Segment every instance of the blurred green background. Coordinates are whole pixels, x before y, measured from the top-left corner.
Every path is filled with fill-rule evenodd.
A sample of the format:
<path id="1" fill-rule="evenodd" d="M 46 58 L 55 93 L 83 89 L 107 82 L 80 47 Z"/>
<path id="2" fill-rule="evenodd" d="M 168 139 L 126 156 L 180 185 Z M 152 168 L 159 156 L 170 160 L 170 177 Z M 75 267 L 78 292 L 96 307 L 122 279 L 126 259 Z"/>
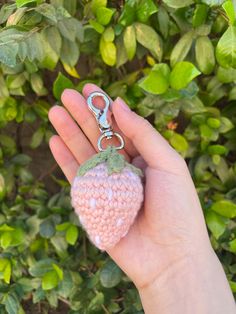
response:
<path id="1" fill-rule="evenodd" d="M 0 207 L 0 313 L 16 314 L 29 313 L 124 313 L 144 314 L 136 288 L 109 257 L 91 245 L 72 210 L 69 194 L 70 187 L 49 152 L 48 141 L 53 133 L 47 115 L 50 107 L 60 102 L 60 96 L 64 88 L 74 88 L 80 91 L 86 82 L 95 82 L 113 97 L 122 96 L 132 109 L 148 119 L 169 141 L 174 148 L 185 157 L 194 180 L 202 205 L 212 244 L 224 267 L 233 292 L 236 291 L 236 158 L 236 2 L 231 0 L 166 0 L 162 1 L 146 0 L 111 1 L 101 0 L 86 1 L 68 0 L 17 0 L 0 2 Z"/>

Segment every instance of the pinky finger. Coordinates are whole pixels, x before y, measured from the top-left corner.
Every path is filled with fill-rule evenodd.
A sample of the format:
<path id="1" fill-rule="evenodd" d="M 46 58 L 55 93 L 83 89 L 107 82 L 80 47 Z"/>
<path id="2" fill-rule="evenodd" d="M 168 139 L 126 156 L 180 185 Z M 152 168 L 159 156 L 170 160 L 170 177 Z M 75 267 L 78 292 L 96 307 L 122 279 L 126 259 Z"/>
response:
<path id="1" fill-rule="evenodd" d="M 71 184 L 73 180 L 76 175 L 77 170 L 79 166 L 78 162 L 76 160 L 69 149 L 68 148 L 63 141 L 58 135 L 54 135 L 50 138 L 49 145 L 52 153 L 56 161 L 60 167 L 66 177 Z"/>

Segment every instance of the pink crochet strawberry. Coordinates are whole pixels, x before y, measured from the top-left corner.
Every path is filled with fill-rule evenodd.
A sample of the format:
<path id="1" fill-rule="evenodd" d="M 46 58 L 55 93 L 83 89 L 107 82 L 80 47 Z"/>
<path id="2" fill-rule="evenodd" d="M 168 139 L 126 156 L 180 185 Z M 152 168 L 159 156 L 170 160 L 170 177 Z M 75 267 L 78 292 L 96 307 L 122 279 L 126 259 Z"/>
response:
<path id="1" fill-rule="evenodd" d="M 80 166 L 77 175 L 73 181 L 71 191 L 72 205 L 79 217 L 81 224 L 86 231 L 91 242 L 101 250 L 106 250 L 116 245 L 128 232 L 130 227 L 133 223 L 138 212 L 141 207 L 143 200 L 143 187 L 141 178 L 142 174 L 141 170 L 125 161 L 124 156 L 118 153 L 114 147 L 110 146 L 104 151 L 100 152 Z"/>

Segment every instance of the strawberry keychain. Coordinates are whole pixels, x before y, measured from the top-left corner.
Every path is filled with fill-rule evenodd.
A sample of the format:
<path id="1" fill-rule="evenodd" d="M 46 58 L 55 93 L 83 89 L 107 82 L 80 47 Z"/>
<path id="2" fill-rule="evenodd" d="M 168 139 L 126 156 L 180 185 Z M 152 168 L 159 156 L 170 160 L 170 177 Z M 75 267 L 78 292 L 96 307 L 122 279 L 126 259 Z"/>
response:
<path id="1" fill-rule="evenodd" d="M 98 92 L 91 93 L 87 100 L 88 106 L 95 116 L 100 130 L 102 134 L 98 140 L 98 153 L 81 165 L 72 184 L 71 191 L 71 201 L 76 213 L 79 217 L 81 224 L 86 231 L 91 242 L 101 250 L 106 250 L 118 243 L 120 239 L 128 233 L 130 227 L 133 223 L 143 201 L 142 171 L 126 161 L 123 155 L 119 154 L 117 151 L 124 148 L 124 140 L 120 134 L 113 131 L 111 126 L 107 119 L 109 115 L 110 100 L 104 93 Z M 119 140 L 120 146 L 108 146 L 105 150 L 103 147 L 103 141 L 115 137 Z M 102 97 L 105 103 L 104 109 L 99 109 L 92 104 L 95 97 Z"/>

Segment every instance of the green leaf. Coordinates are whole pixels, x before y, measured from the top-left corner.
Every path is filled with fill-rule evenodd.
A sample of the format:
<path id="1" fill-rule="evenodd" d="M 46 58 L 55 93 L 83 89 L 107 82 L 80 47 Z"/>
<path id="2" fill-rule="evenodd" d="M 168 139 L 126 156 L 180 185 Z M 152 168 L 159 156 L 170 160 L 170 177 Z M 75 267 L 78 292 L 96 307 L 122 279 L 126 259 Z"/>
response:
<path id="1" fill-rule="evenodd" d="M 236 291 L 236 282 L 233 281 L 229 281 L 230 287 L 233 293 L 235 293 Z"/>
<path id="2" fill-rule="evenodd" d="M 229 220 L 225 218 L 210 210 L 208 210 L 205 217 L 207 225 L 209 229 L 212 233 L 217 240 L 224 232 L 225 232 L 228 221 Z"/>
<path id="3" fill-rule="evenodd" d="M 150 73 L 140 81 L 139 86 L 145 90 L 146 91 L 152 94 L 162 94 L 166 92 L 169 86 L 169 80 L 170 70 L 167 64 L 162 63 L 154 66 Z"/>
<path id="4" fill-rule="evenodd" d="M 235 21 L 236 17 L 236 14 L 233 2 L 232 0 L 227 0 L 229 1 L 224 2 L 222 6 L 226 13 L 229 19 L 230 24 L 233 25 Z"/>
<path id="5" fill-rule="evenodd" d="M 61 268 L 57 265 L 53 263 L 52 265 L 54 269 L 57 273 L 58 276 L 60 280 L 63 280 L 63 272 Z"/>
<path id="6" fill-rule="evenodd" d="M 45 290 L 50 290 L 56 287 L 58 287 L 57 286 L 59 282 L 59 278 L 57 272 L 55 270 L 51 270 L 53 271 L 48 272 L 43 276 L 42 281 L 42 289 Z"/>
<path id="7" fill-rule="evenodd" d="M 180 62 L 178 62 L 174 67 L 170 75 L 170 83 L 171 87 L 177 90 L 183 89 L 185 87 L 196 77 L 202 73 L 192 64 L 192 63 L 184 61 Z"/>
<path id="8" fill-rule="evenodd" d="M 134 25 L 136 33 L 136 38 L 138 42 L 152 53 L 155 58 L 160 62 L 161 61 L 163 52 L 161 39 L 154 29 L 148 25 L 136 22 Z"/>
<path id="9" fill-rule="evenodd" d="M 79 25 L 80 27 L 80 22 L 74 18 L 65 18 L 67 19 L 60 20 L 58 23 L 58 28 L 62 36 L 67 39 L 73 42 L 75 41 L 78 30 Z"/>
<path id="10" fill-rule="evenodd" d="M 43 80 L 42 80 L 41 76 L 36 73 L 33 73 L 31 76 L 30 80 L 31 86 L 34 92 L 39 96 L 43 96 L 48 93 L 47 92 L 46 88 L 44 88 Z"/>
<path id="11" fill-rule="evenodd" d="M 47 18 L 52 22 L 55 24 L 57 23 L 56 11 L 53 5 L 45 3 L 44 3 L 40 5 L 35 8 L 36 11 L 42 15 Z"/>
<path id="12" fill-rule="evenodd" d="M 43 32 L 42 31 L 41 38 L 41 44 L 34 45 L 34 43 L 31 43 L 30 47 L 31 51 L 34 51 L 38 49 L 42 48 L 44 53 L 43 59 L 41 63 L 42 66 L 50 70 L 53 70 L 55 67 L 59 59 L 59 54 L 53 49 L 51 45 L 48 41 L 47 34 Z"/>
<path id="13" fill-rule="evenodd" d="M 103 267 L 101 270 L 100 275 L 100 280 L 103 287 L 110 288 L 114 287 L 119 283 L 121 279 L 122 273 L 120 269 L 113 261 L 109 260 Z"/>
<path id="14" fill-rule="evenodd" d="M 135 3 L 135 1 L 126 1 L 123 9 L 118 22 L 122 25 L 125 26 L 131 25 L 134 21 L 136 16 Z"/>
<path id="15" fill-rule="evenodd" d="M 6 44 L 2 42 L 0 37 L 0 62 L 1 62 L 6 65 L 10 67 L 15 67 L 16 63 L 16 58 L 18 50 L 19 47 L 17 43 Z"/>
<path id="16" fill-rule="evenodd" d="M 91 311 L 99 310 L 101 307 L 101 306 L 104 302 L 104 294 L 101 292 L 97 292 L 95 297 L 93 298 L 89 304 L 88 309 L 91 313 Z"/>
<path id="17" fill-rule="evenodd" d="M 170 18 L 167 12 L 166 8 L 165 8 L 162 6 L 160 6 L 158 10 L 157 17 L 158 17 L 158 21 L 159 29 L 161 33 L 165 39 L 168 37 L 170 21 Z"/>
<path id="18" fill-rule="evenodd" d="M 0 172 L 0 203 L 3 200 L 6 194 L 6 185 L 5 180 L 2 174 Z M 2 230 L 1 227 L 2 229 L 4 225 L 5 226 L 7 226 L 5 227 L 13 230 L 15 229 L 8 226 L 5 223 L 2 227 L 1 225 L 0 227 L 0 231 Z"/>
<path id="19" fill-rule="evenodd" d="M 41 119 L 45 121 L 48 121 L 48 113 L 50 108 L 51 108 L 50 104 L 45 101 L 41 99 L 35 102 L 34 110 Z"/>
<path id="20" fill-rule="evenodd" d="M 4 134 L 0 134 L 0 142 L 3 147 L 5 152 L 8 154 L 13 155 L 16 151 L 16 144 L 15 142 L 11 137 Z"/>
<path id="21" fill-rule="evenodd" d="M 136 7 L 136 14 L 138 21 L 142 22 L 144 23 L 148 21 L 149 17 L 158 11 L 158 9 L 153 0 L 141 0 L 137 2 Z"/>
<path id="22" fill-rule="evenodd" d="M 67 88 L 73 88 L 74 86 L 71 80 L 65 76 L 60 72 L 59 72 L 57 77 L 53 84 L 53 94 L 55 98 L 59 100 L 61 97 L 62 92 Z"/>
<path id="23" fill-rule="evenodd" d="M 185 152 L 188 148 L 188 143 L 184 137 L 180 134 L 176 133 L 172 133 L 174 134 L 170 137 L 170 144 L 179 152 Z"/>
<path id="24" fill-rule="evenodd" d="M 208 10 L 208 6 L 204 4 L 197 4 L 194 13 L 193 17 L 192 22 L 193 27 L 197 27 L 205 23 L 206 17 L 207 19 Z"/>
<path id="25" fill-rule="evenodd" d="M 115 38 L 115 33 L 112 27 L 108 27 L 104 32 L 102 36 L 104 41 L 109 42 L 113 42 Z"/>
<path id="26" fill-rule="evenodd" d="M 9 284 L 10 283 L 11 273 L 11 262 L 7 259 L 4 258 L 0 259 L 0 279 L 3 279 L 5 283 Z"/>
<path id="27" fill-rule="evenodd" d="M 19 227 L 17 227 L 14 232 L 11 233 L 11 246 L 17 246 L 22 243 L 24 242 L 25 234 L 23 230 Z"/>
<path id="28" fill-rule="evenodd" d="M 84 38 L 84 30 L 80 21 L 72 17 L 58 21 L 58 27 L 62 36 L 67 39 L 75 43 L 77 38 L 80 41 L 78 42 L 83 42 Z"/>
<path id="29" fill-rule="evenodd" d="M 42 127 L 39 128 L 35 131 L 33 135 L 30 143 L 30 147 L 33 149 L 37 148 L 42 142 L 44 137 L 45 131 L 46 130 Z"/>
<path id="30" fill-rule="evenodd" d="M 70 223 L 69 222 L 65 222 L 65 223 L 60 224 L 56 226 L 56 230 L 59 231 L 63 231 L 67 230 L 70 225 Z"/>
<path id="31" fill-rule="evenodd" d="M 71 294 L 73 288 L 75 284 L 75 283 L 75 282 L 72 281 L 72 277 L 70 272 L 69 271 L 65 271 L 65 273 L 63 275 L 63 279 L 60 283 L 57 290 L 59 295 L 65 298 L 68 298 Z M 76 283 L 77 284 L 78 286 L 78 283 Z"/>
<path id="32" fill-rule="evenodd" d="M 8 224 L 4 224 L 0 226 L 0 232 L 5 231 L 11 231 L 16 230 L 14 228 L 7 225 Z"/>
<path id="33" fill-rule="evenodd" d="M 212 145 L 208 146 L 207 150 L 210 155 L 226 155 L 228 153 L 228 149 L 224 146 L 223 145 L 219 145 L 215 144 L 217 145 Z"/>
<path id="34" fill-rule="evenodd" d="M 17 106 L 16 101 L 15 99 L 11 97 L 11 98 L 9 97 L 5 103 L 5 105 L 3 109 L 3 116 L 6 121 L 11 121 L 15 119 L 17 115 Z"/>
<path id="35" fill-rule="evenodd" d="M 94 20 L 90 19 L 89 22 L 89 24 L 93 27 L 95 31 L 101 34 L 103 33 L 105 29 L 104 26 Z"/>
<path id="36" fill-rule="evenodd" d="M 1 246 L 4 250 L 8 248 L 10 245 L 12 241 L 12 236 L 11 232 L 7 231 L 5 232 L 1 235 Z"/>
<path id="37" fill-rule="evenodd" d="M 230 83 L 236 81 L 236 69 L 231 68 L 227 68 L 219 67 L 217 71 L 217 77 L 220 82 L 225 83 Z"/>
<path id="38" fill-rule="evenodd" d="M 227 68 L 229 67 L 236 68 L 236 26 L 229 26 L 228 28 L 222 36 L 219 41 L 216 48 L 216 57 L 219 64 L 223 67 Z"/>
<path id="39" fill-rule="evenodd" d="M 128 60 L 128 57 L 124 46 L 123 37 L 119 36 L 116 40 L 117 56 L 116 66 L 118 69 L 121 65 L 125 64 Z M 123 87 L 124 89 L 124 86 Z"/>
<path id="40" fill-rule="evenodd" d="M 176 8 L 180 8 L 188 6 L 194 3 L 194 1 L 192 0 L 163 0 L 163 2 L 167 4 L 169 7 Z"/>
<path id="41" fill-rule="evenodd" d="M 33 298 L 32 300 L 34 304 L 37 303 L 38 303 L 43 300 L 45 299 L 46 293 L 41 287 L 41 285 L 33 294 Z"/>
<path id="42" fill-rule="evenodd" d="M 109 24 L 113 15 L 115 11 L 111 9 L 104 7 L 99 7 L 96 11 L 96 15 L 98 23 L 99 23 L 105 26 L 105 25 Z"/>
<path id="43" fill-rule="evenodd" d="M 201 2 L 206 4 L 210 6 L 218 6 L 222 5 L 222 3 L 226 0 L 202 0 Z"/>
<path id="44" fill-rule="evenodd" d="M 199 88 L 196 82 L 192 81 L 183 89 L 179 91 L 179 96 L 180 94 L 185 101 L 192 99 L 193 101 L 194 103 L 194 99 L 193 98 L 196 96 L 199 91 Z M 198 99 L 196 102 L 195 100 L 196 110 L 197 111 L 204 111 L 204 106 L 202 102 Z M 196 97 L 195 99 L 196 100 Z"/>
<path id="45" fill-rule="evenodd" d="M 76 242 L 78 238 L 78 228 L 74 225 L 70 225 L 66 232 L 66 240 L 69 244 L 74 245 Z"/>
<path id="46" fill-rule="evenodd" d="M 107 0 L 92 0 L 91 7 L 93 13 L 96 14 L 97 10 L 102 7 L 106 7 L 107 5 Z"/>
<path id="47" fill-rule="evenodd" d="M 10 89 L 16 89 L 21 87 L 25 84 L 26 78 L 24 73 L 21 73 L 21 74 L 9 76 L 7 78 L 7 84 Z"/>
<path id="48" fill-rule="evenodd" d="M 65 64 L 71 67 L 74 67 L 76 64 L 79 58 L 79 48 L 76 42 L 69 41 L 68 39 L 64 38 L 63 39 L 61 53 L 60 58 L 63 64 Z"/>
<path id="49" fill-rule="evenodd" d="M 50 27 L 46 27 L 42 32 L 44 35 L 47 41 L 51 47 L 56 53 L 58 55 L 60 55 L 62 44 L 62 40 L 61 35 L 56 26 L 52 26 Z"/>
<path id="50" fill-rule="evenodd" d="M 55 249 L 55 250 L 60 257 L 63 258 L 67 257 L 68 255 L 67 251 L 68 245 L 64 237 L 58 235 L 54 235 L 50 240 Z"/>
<path id="51" fill-rule="evenodd" d="M 211 206 L 211 208 L 212 210 L 221 215 L 228 218 L 232 218 L 236 217 L 236 205 L 232 202 L 228 200 L 221 200 L 216 202 Z"/>
<path id="52" fill-rule="evenodd" d="M 28 4 L 35 2 L 37 2 L 37 0 L 16 0 L 15 3 L 16 1 L 17 8 L 19 8 Z"/>
<path id="53" fill-rule="evenodd" d="M 44 32 L 40 32 L 42 33 L 34 33 L 26 39 L 25 44 L 26 42 L 26 55 L 22 56 L 23 60 L 27 57 L 31 63 L 32 62 L 36 60 L 43 62 L 45 58 L 48 62 L 49 66 L 50 69 L 50 65 L 53 68 L 58 60 L 58 56 L 51 48 L 48 42 L 48 39 L 44 36 Z M 48 57 L 47 53 L 51 53 L 50 57 L 49 55 Z"/>
<path id="54" fill-rule="evenodd" d="M 0 272 L 3 272 L 5 268 L 9 262 L 9 260 L 5 258 L 0 258 Z"/>
<path id="55" fill-rule="evenodd" d="M 34 263 L 31 267 L 30 265 L 29 271 L 30 275 L 34 277 L 42 277 L 47 273 L 53 269 L 52 263 L 53 265 L 53 260 L 48 258 L 44 258 L 46 259 L 43 259 Z"/>
<path id="56" fill-rule="evenodd" d="M 220 119 L 221 123 L 221 125 L 219 129 L 219 132 L 222 133 L 226 133 L 234 128 L 234 124 L 231 121 L 231 120 L 225 117 L 221 117 Z"/>
<path id="57" fill-rule="evenodd" d="M 194 35 L 193 31 L 190 31 L 188 32 L 182 36 L 173 49 L 171 53 L 170 60 L 171 66 L 173 67 L 176 63 L 184 60 L 188 53 L 192 45 L 193 41 L 193 35 Z"/>
<path id="58" fill-rule="evenodd" d="M 51 308 L 58 308 L 58 298 L 57 291 L 53 290 L 49 291 L 51 292 L 46 293 L 46 298 Z"/>
<path id="59" fill-rule="evenodd" d="M 212 129 L 212 128 L 205 124 L 201 124 L 200 127 L 200 134 L 203 139 L 208 141 L 212 140 L 216 140 L 215 137 L 216 130 Z"/>
<path id="60" fill-rule="evenodd" d="M 113 42 L 109 42 L 105 41 L 103 37 L 101 37 L 100 42 L 100 43 L 99 47 L 102 58 L 105 63 L 110 66 L 114 66 L 116 62 L 116 47 L 114 43 Z"/>
<path id="61" fill-rule="evenodd" d="M 123 36 L 124 46 L 129 60 L 131 60 L 134 58 L 136 51 L 136 36 L 135 29 L 133 25 L 129 25 L 131 26 L 127 26 L 124 32 Z"/>
<path id="62" fill-rule="evenodd" d="M 229 247 L 231 252 L 236 253 L 236 239 L 233 240 L 229 242 Z"/>
<path id="63" fill-rule="evenodd" d="M 229 95 L 228 99 L 231 100 L 236 100 L 236 86 L 232 88 L 229 94 Z"/>
<path id="64" fill-rule="evenodd" d="M 12 271 L 11 263 L 10 260 L 8 260 L 4 269 L 3 274 L 3 278 L 5 282 L 5 283 L 9 284 L 10 282 Z"/>
<path id="65" fill-rule="evenodd" d="M 18 299 L 16 295 L 16 294 L 11 293 L 13 294 L 8 293 L 5 297 L 5 302 L 4 300 L 6 310 L 8 314 L 14 314 L 18 313 L 20 306 L 19 300 Z"/>
<path id="66" fill-rule="evenodd" d="M 215 129 L 219 129 L 219 128 L 221 125 L 221 121 L 219 119 L 215 118 L 208 118 L 207 121 L 207 125 L 212 128 Z"/>
<path id="67" fill-rule="evenodd" d="M 50 238 L 54 235 L 55 231 L 55 227 L 52 221 L 52 219 L 48 218 L 44 220 L 40 225 L 39 231 L 40 235 L 44 238 Z"/>
<path id="68" fill-rule="evenodd" d="M 196 59 L 199 70 L 203 73 L 207 75 L 208 75 L 214 70 L 215 64 L 215 59 L 214 48 L 210 39 L 206 36 L 201 36 L 196 40 L 195 49 Z"/>

